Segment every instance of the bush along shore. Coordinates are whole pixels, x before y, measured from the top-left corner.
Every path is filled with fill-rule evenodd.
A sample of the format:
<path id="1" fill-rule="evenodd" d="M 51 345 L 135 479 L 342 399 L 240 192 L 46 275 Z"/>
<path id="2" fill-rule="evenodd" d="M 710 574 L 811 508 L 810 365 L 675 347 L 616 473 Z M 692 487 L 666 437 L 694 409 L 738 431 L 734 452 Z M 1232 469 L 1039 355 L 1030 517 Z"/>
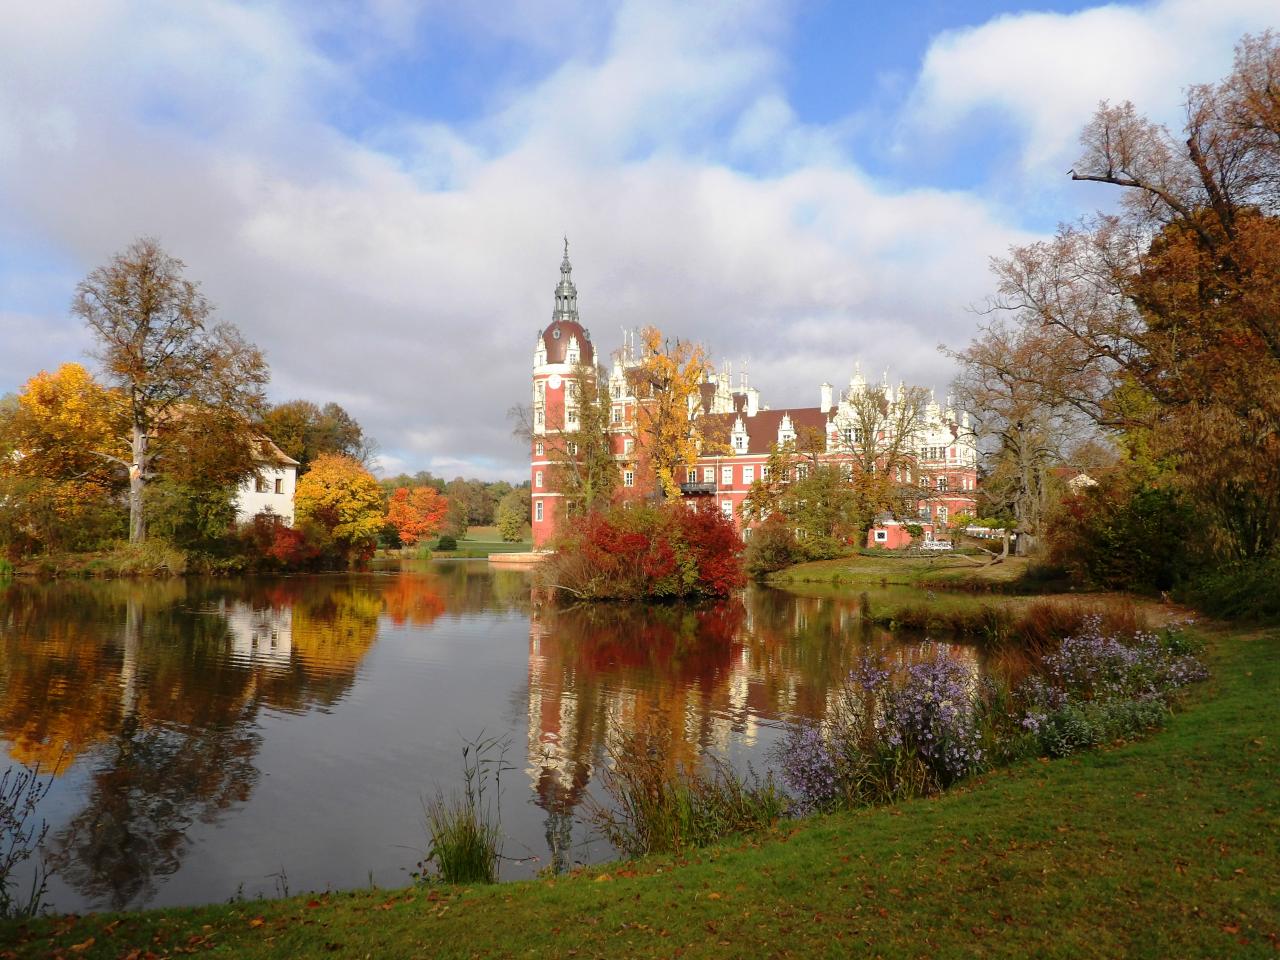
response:
<path id="1" fill-rule="evenodd" d="M 1209 630 L 1207 650 L 1192 661 L 1190 632 L 1128 638 L 1082 635 L 1049 660 L 1041 677 L 1047 701 L 1034 684 L 1024 688 L 1024 710 L 1008 712 L 1007 736 L 1030 752 L 1070 753 L 1066 759 L 1027 758 L 973 778 L 954 775 L 995 761 L 983 744 L 998 743 L 980 710 L 944 705 L 960 678 L 944 658 L 893 685 L 870 663 L 849 679 L 849 719 L 828 730 L 796 730 L 812 744 L 784 773 L 817 814 L 717 845 L 584 870 L 580 875 L 496 886 L 428 885 L 130 914 L 54 917 L 0 927 L 0 947 L 17 956 L 173 956 L 180 952 L 241 957 L 364 955 L 454 957 L 524 955 L 635 956 L 847 955 L 1168 956 L 1273 956 L 1280 933 L 1273 900 L 1280 883 L 1280 793 L 1273 773 L 1280 756 L 1280 633 Z M 915 752 L 916 772 L 955 782 L 934 799 L 868 807 L 849 770 L 827 757 L 870 729 L 886 751 L 910 750 L 912 737 L 942 729 L 955 734 L 941 748 Z M 1116 746 L 1109 715 L 1091 717 L 1092 734 L 1062 738 L 1059 729 L 1077 729 L 1070 710 L 1100 710 L 1119 703 L 1157 704 L 1166 732 Z M 1208 682 L 1191 688 L 1192 710 L 1168 712 L 1204 664 L 1212 671 Z M 859 706 L 869 699 L 887 721 L 876 726 Z M 1103 738 L 1109 749 L 1082 749 Z"/>

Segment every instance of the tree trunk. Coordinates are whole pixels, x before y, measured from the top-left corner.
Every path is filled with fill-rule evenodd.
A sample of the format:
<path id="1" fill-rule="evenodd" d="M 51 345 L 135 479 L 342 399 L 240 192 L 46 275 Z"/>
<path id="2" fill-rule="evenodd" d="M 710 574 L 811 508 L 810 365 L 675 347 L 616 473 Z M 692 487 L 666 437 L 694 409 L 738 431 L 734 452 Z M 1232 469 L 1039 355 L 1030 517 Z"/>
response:
<path id="1" fill-rule="evenodd" d="M 143 511 L 143 495 L 145 483 L 147 460 L 147 433 L 139 423 L 135 421 L 132 427 L 131 444 L 131 462 L 129 470 L 129 508 L 130 512 L 129 531 L 129 543 L 142 543 L 146 535 L 145 519 Z"/>

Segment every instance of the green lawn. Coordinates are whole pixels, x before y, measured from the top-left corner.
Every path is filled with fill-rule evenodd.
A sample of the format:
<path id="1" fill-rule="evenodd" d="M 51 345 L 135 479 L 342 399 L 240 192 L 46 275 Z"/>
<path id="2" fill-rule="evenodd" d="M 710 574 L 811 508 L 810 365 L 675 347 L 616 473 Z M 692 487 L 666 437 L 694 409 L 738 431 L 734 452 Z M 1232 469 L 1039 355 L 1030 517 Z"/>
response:
<path id="1" fill-rule="evenodd" d="M 1275 956 L 1280 943 L 1280 631 L 1212 634 L 1209 655 L 1215 678 L 1196 692 L 1192 706 L 1149 740 L 1063 761 L 1025 763 L 993 773 L 939 798 L 824 818 L 675 862 L 664 858 L 602 868 L 574 878 L 481 888 L 369 891 L 136 914 L 44 919 L 28 927 L 0 927 L 0 956 L 98 957 L 196 955 L 239 957 L 343 956 L 420 957 L 740 957 L 947 956 L 1144 957 Z"/>
<path id="2" fill-rule="evenodd" d="M 856 555 L 795 565 L 771 576 L 769 581 L 780 583 L 824 582 L 914 584 L 924 581 L 947 582 L 975 581 L 981 583 L 999 584 L 1018 579 L 1027 571 L 1027 559 L 1019 557 L 1009 557 L 998 563 L 988 564 L 985 558 L 943 553 L 925 556 L 907 556 L 887 551 L 881 556 Z"/>

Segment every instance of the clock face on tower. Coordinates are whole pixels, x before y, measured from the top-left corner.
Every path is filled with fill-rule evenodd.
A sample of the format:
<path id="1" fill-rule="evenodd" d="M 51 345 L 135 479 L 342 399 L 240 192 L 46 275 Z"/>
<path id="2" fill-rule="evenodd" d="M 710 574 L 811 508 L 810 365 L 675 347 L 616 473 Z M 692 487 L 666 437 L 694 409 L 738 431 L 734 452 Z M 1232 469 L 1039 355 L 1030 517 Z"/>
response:
<path id="1" fill-rule="evenodd" d="M 557 390 L 561 387 L 562 379 L 559 374 L 552 374 L 548 379 L 548 387 L 553 390 Z"/>

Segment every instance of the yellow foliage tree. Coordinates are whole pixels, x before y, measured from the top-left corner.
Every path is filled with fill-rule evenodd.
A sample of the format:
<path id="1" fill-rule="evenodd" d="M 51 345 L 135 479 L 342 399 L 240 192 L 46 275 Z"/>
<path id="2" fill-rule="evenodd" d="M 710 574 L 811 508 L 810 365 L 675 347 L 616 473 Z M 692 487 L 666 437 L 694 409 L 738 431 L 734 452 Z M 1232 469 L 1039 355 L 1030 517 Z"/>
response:
<path id="1" fill-rule="evenodd" d="M 321 528 L 348 561 L 367 558 L 371 554 L 384 521 L 385 509 L 380 486 L 372 474 L 353 458 L 341 455 L 327 454 L 317 458 L 298 484 L 295 496 L 296 515 L 299 524 L 312 524 Z"/>
<path id="2" fill-rule="evenodd" d="M 658 486 L 667 498 L 680 497 L 679 477 L 696 462 L 699 452 L 709 439 L 702 436 L 698 419 L 700 407 L 700 388 L 710 371 L 710 364 L 704 347 L 687 341 L 664 339 L 660 330 L 651 326 L 641 330 L 642 360 L 628 373 L 637 401 L 637 442 Z"/>
<path id="3" fill-rule="evenodd" d="M 120 471 L 106 457 L 119 447 L 126 432 L 124 400 L 122 395 L 99 384 L 83 366 L 77 363 L 65 363 L 52 373 L 42 371 L 28 380 L 17 397 L 17 405 L 7 423 L 7 442 L 19 455 L 12 460 L 12 470 L 19 475 L 64 481 L 76 480 L 107 485 L 119 479 Z"/>

